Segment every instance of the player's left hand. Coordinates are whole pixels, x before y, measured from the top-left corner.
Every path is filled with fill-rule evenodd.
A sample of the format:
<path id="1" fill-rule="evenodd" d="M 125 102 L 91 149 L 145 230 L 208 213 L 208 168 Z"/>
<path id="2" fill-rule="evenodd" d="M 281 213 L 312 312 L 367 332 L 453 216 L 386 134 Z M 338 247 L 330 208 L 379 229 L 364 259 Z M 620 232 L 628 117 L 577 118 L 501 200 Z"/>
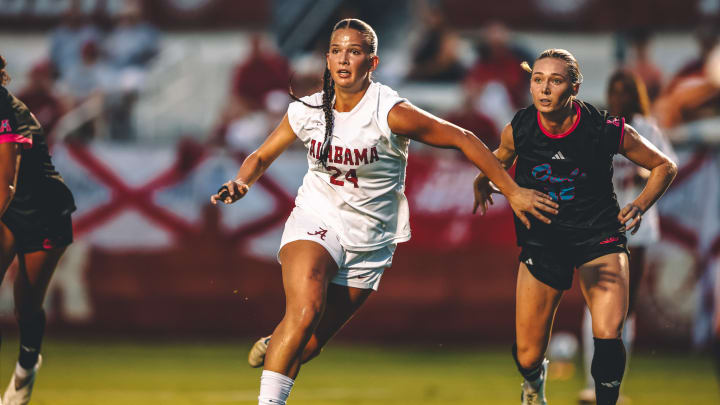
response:
<path id="1" fill-rule="evenodd" d="M 638 230 L 641 224 L 642 217 L 643 211 L 638 207 L 631 203 L 625 206 L 618 214 L 618 219 L 621 224 L 625 225 L 626 231 L 630 231 L 634 235 Z M 628 224 L 629 220 L 631 222 Z"/>

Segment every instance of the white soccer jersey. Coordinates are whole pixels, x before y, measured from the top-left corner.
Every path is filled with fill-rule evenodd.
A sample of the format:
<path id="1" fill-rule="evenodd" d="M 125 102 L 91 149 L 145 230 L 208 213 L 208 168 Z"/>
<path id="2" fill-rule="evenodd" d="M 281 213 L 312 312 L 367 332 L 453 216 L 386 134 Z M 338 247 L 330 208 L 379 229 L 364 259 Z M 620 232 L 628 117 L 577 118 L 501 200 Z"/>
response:
<path id="1" fill-rule="evenodd" d="M 339 234 L 342 246 L 348 250 L 363 251 L 375 250 L 390 244 L 410 240 L 409 212 L 408 203 L 404 193 L 409 140 L 392 133 L 387 122 L 388 114 L 392 107 L 404 100 L 393 89 L 373 81 L 360 101 L 350 112 L 338 112 L 334 110 L 334 129 L 326 168 L 316 160 L 324 143 L 325 123 L 323 109 L 308 107 L 299 102 L 292 102 L 288 109 L 288 118 L 292 129 L 308 150 L 308 169 L 295 201 L 296 205 L 317 215 Z M 322 105 L 322 91 L 303 98 L 310 105 Z"/>
<path id="2" fill-rule="evenodd" d="M 621 208 L 630 203 L 640 194 L 644 185 L 635 184 L 635 179 L 638 166 L 620 154 L 615 154 L 613 161 L 614 172 L 613 181 L 614 190 Z M 652 118 L 636 114 L 632 120 L 632 127 L 636 129 L 639 134 L 648 140 L 662 152 L 676 161 L 674 150 L 667 139 L 663 135 Z M 640 246 L 646 246 L 660 239 L 659 215 L 657 209 L 657 205 L 653 205 L 643 216 L 641 226 L 635 235 L 627 234 L 629 247 Z"/>

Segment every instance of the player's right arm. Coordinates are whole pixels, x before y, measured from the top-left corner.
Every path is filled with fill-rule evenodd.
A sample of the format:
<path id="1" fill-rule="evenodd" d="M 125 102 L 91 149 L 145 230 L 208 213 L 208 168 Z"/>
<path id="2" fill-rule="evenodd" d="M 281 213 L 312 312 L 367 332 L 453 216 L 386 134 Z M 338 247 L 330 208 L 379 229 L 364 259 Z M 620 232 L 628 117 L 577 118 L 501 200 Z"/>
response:
<path id="1" fill-rule="evenodd" d="M 296 138 L 296 134 L 293 131 L 290 125 L 287 114 L 285 115 L 280 123 L 257 150 L 252 153 L 246 158 L 238 171 L 236 178 L 225 183 L 221 189 L 227 188 L 227 195 L 223 198 L 219 192 L 211 196 L 211 202 L 215 205 L 219 201 L 230 204 L 240 199 L 247 193 L 249 189 L 262 175 L 265 171 L 280 154 L 285 151 Z"/>
<path id="2" fill-rule="evenodd" d="M 488 177 L 481 171 L 475 178 L 473 187 L 474 193 L 474 201 L 473 214 L 477 211 L 478 207 L 481 207 L 481 216 L 486 213 L 490 205 L 494 203 L 491 194 L 499 191 L 490 181 Z M 517 156 L 514 145 L 513 132 L 511 124 L 507 124 L 504 128 L 501 134 L 501 142 L 498 148 L 493 153 L 500 162 L 503 168 L 507 170 L 512 166 Z"/>

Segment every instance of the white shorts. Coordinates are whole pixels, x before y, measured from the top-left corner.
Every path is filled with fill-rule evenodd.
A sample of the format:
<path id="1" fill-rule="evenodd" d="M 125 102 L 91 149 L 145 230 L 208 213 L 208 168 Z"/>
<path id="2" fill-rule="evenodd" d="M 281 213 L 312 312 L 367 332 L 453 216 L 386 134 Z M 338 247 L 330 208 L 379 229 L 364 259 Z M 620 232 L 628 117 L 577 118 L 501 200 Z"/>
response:
<path id="1" fill-rule="evenodd" d="M 279 257 L 279 251 L 288 243 L 299 240 L 307 240 L 315 242 L 323 246 L 328 252 L 337 264 L 338 271 L 330 283 L 364 289 L 372 289 L 377 291 L 384 270 L 392 264 L 393 255 L 397 245 L 391 244 L 373 251 L 353 251 L 345 249 L 340 243 L 339 236 L 333 229 L 325 225 L 323 221 L 315 215 L 299 207 L 295 207 L 286 222 L 278 254 L 278 262 L 282 264 Z"/>

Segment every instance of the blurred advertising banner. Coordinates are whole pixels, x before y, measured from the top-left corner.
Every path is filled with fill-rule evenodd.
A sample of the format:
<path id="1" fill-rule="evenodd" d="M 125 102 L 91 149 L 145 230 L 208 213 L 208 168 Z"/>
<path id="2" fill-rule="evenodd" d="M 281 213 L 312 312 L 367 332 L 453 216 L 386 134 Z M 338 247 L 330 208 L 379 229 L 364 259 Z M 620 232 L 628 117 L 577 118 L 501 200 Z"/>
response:
<path id="1" fill-rule="evenodd" d="M 231 206 L 211 206 L 209 198 L 223 182 L 233 177 L 245 154 L 208 148 L 187 140 L 176 147 L 127 144 L 56 145 L 53 159 L 77 199 L 78 210 L 74 215 L 76 241 L 60 263 L 49 292 L 47 308 L 55 328 L 102 333 L 144 334 L 256 336 L 269 333 L 283 315 L 284 301 L 276 253 L 286 217 L 294 205 L 294 197 L 307 169 L 305 151 L 292 149 L 279 157 L 243 200 Z M 341 334 L 346 337 L 369 339 L 446 339 L 450 341 L 504 341 L 513 337 L 515 280 L 518 249 L 515 245 L 511 209 L 501 196 L 485 216 L 472 215 L 472 181 L 478 170 L 455 153 L 411 153 L 406 191 L 411 207 L 412 240 L 399 246 L 392 268 L 386 271 L 379 290 Z M 718 154 L 690 149 L 682 152 L 681 170 L 676 184 L 662 200 L 664 240 L 652 249 L 652 268 L 647 274 L 641 295 L 639 341 L 688 342 L 708 270 L 720 249 L 720 185 L 716 175 L 720 161 Z M 578 331 L 583 308 L 578 286 L 566 294 L 557 318 L 556 330 Z M 6 321 L 12 316 L 11 283 L 5 283 L 0 294 L 0 309 Z"/>
<path id="2" fill-rule="evenodd" d="M 259 26 L 270 21 L 270 0 L 241 1 L 233 0 L 66 0 L 0 0 L 0 22 L 2 29 L 37 30 L 56 26 L 70 17 L 71 11 L 90 18 L 101 25 L 113 19 L 122 17 L 134 7 L 140 5 L 144 14 L 149 21 L 164 29 L 182 28 L 187 29 L 215 29 Z"/>

